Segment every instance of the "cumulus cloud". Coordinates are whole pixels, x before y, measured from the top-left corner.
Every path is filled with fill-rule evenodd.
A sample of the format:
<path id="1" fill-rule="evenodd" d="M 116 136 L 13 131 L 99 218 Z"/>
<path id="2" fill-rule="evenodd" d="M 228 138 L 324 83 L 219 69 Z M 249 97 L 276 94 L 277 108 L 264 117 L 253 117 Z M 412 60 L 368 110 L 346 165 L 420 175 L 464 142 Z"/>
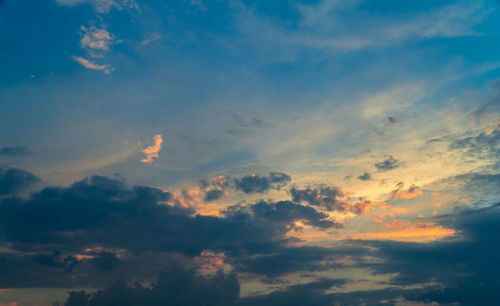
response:
<path id="1" fill-rule="evenodd" d="M 119 275 L 146 279 L 156 272 L 157 264 L 176 257 L 177 262 L 192 262 L 205 251 L 224 254 L 229 264 L 241 271 L 265 272 L 248 266 L 253 262 L 246 257 L 279 256 L 282 264 L 274 271 L 270 270 L 266 274 L 279 274 L 313 267 L 317 262 L 329 257 L 339 257 L 345 255 L 319 247 L 304 249 L 300 247 L 290 248 L 289 243 L 296 240 L 287 235 L 297 227 L 297 221 L 319 230 L 335 229 L 342 226 L 326 214 L 318 211 L 312 207 L 286 201 L 276 202 L 260 202 L 252 204 L 230 206 L 220 217 L 196 215 L 191 208 L 177 205 L 173 194 L 154 188 L 138 186 L 129 187 L 118 181 L 98 176 L 94 176 L 65 187 L 46 187 L 21 199 L 11 194 L 0 200 L 0 241 L 14 251 L 0 252 L 0 288 L 48 286 L 57 287 L 100 286 L 108 284 Z M 34 178 L 26 172 L 17 181 L 15 188 L 28 185 Z"/>
<path id="2" fill-rule="evenodd" d="M 72 59 L 84 67 L 88 69 L 102 71 L 108 74 L 112 71 L 114 70 L 114 68 L 107 64 L 102 65 L 98 64 L 95 63 L 89 60 L 79 56 L 72 56 Z"/>
<path id="3" fill-rule="evenodd" d="M 295 189 L 296 202 L 286 201 L 271 202 L 262 201 L 252 204 L 240 204 L 229 207 L 218 217 L 196 215 L 191 209 L 176 205 L 172 194 L 155 188 L 140 186 L 130 187 L 118 181 L 103 177 L 96 176 L 76 182 L 68 187 L 47 187 L 20 199 L 9 191 L 0 201 L 0 242 L 13 251 L 0 251 L 0 288 L 20 288 L 45 286 L 73 288 L 109 286 L 117 278 L 141 280 L 151 279 L 158 271 L 158 267 L 174 263 L 175 268 L 168 268 L 151 287 L 127 286 L 122 283 L 94 293 L 75 292 L 70 295 L 68 304 L 81 300 L 98 305 L 118 301 L 123 295 L 136 302 L 185 299 L 184 305 L 192 300 L 181 291 L 199 292 L 191 302 L 196 304 L 198 295 L 204 297 L 206 303 L 252 305 L 274 301 L 276 305 L 287 305 L 287 295 L 302 294 L 313 300 L 323 301 L 327 305 L 334 301 L 352 301 L 356 297 L 368 301 L 401 297 L 415 301 L 438 301 L 444 303 L 482 301 L 487 304 L 495 300 L 497 271 L 495 263 L 500 250 L 496 247 L 499 205 L 433 219 L 437 224 L 432 226 L 426 221 L 420 225 L 405 221 L 393 220 L 383 224 L 388 230 L 427 231 L 450 227 L 460 235 L 459 239 L 421 243 L 386 241 L 386 237 L 371 235 L 371 241 L 352 241 L 350 245 L 331 247 L 290 245 L 297 240 L 287 236 L 301 223 L 319 230 L 336 229 L 342 226 L 316 207 L 333 203 L 333 209 L 362 213 L 363 209 L 356 206 L 358 202 L 345 201 L 346 192 L 330 187 Z M 418 285 L 419 289 L 340 293 L 327 293 L 328 288 L 345 284 L 344 280 L 320 280 L 304 285 L 289 286 L 282 291 L 246 298 L 238 298 L 239 284 L 236 274 L 247 273 L 273 279 L 296 272 L 319 271 L 336 267 L 344 256 L 349 256 L 356 265 L 394 276 L 388 280 L 395 286 Z M 203 273 L 197 259 L 207 251 L 221 255 L 225 263 L 232 271 L 208 275 Z M 20 175 L 5 175 L 10 170 L 2 170 L 0 186 L 11 177 L 17 177 L 15 186 L 29 186 L 33 181 L 34 176 L 25 171 Z M 436 286 L 419 286 L 438 281 L 444 290 L 436 290 Z M 363 261 L 367 256 L 378 260 Z M 20 174 L 23 170 L 11 170 Z"/>
<path id="4" fill-rule="evenodd" d="M 155 158 L 159 157 L 158 153 L 162 148 L 163 139 L 161 134 L 158 134 L 154 136 L 154 145 L 148 147 L 141 151 L 146 155 L 146 158 L 142 159 L 141 162 L 144 163 L 150 163 L 154 162 Z"/>

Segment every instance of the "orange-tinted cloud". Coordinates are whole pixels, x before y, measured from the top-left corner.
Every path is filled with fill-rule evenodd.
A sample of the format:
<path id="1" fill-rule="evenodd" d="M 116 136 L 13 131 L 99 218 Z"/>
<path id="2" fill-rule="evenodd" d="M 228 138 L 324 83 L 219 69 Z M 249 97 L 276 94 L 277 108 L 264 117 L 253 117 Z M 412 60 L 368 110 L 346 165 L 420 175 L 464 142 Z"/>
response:
<path id="1" fill-rule="evenodd" d="M 153 146 L 150 146 L 141 151 L 145 154 L 146 154 L 146 158 L 141 160 L 141 162 L 146 163 L 152 163 L 156 157 L 157 158 L 159 157 L 158 152 L 161 150 L 163 141 L 162 135 L 158 134 L 154 136 L 154 140 L 155 142 Z"/>
<path id="2" fill-rule="evenodd" d="M 391 195 L 391 199 L 392 201 L 400 199 L 410 199 L 415 198 L 422 195 L 423 193 L 420 188 L 414 185 L 410 186 L 408 190 L 404 190 L 402 184 L 400 184 L 398 189 L 393 190 L 390 195 Z"/>
<path id="3" fill-rule="evenodd" d="M 175 205 L 186 208 L 197 208 L 200 204 L 201 202 L 199 198 L 200 192 L 201 191 L 197 188 L 193 188 L 195 189 L 185 189 L 180 192 L 171 192 L 174 196 L 174 201 Z"/>
<path id="4" fill-rule="evenodd" d="M 77 62 L 84 67 L 88 69 L 94 70 L 103 71 L 107 74 L 108 74 L 115 69 L 114 68 L 108 65 L 103 65 L 97 64 L 85 58 L 78 56 L 72 56 L 72 59 Z"/>

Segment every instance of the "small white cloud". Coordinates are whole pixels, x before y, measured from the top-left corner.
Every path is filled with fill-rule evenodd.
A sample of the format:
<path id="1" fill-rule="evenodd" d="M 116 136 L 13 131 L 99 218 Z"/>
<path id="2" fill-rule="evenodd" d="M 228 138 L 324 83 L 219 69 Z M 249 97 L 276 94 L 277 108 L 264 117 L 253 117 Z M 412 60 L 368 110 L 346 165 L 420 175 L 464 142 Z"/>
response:
<path id="1" fill-rule="evenodd" d="M 111 35 L 106 29 L 99 29 L 93 26 L 89 29 L 83 26 L 81 28 L 83 34 L 80 42 L 80 46 L 85 49 L 100 51 L 109 51 L 109 46 L 114 43 L 113 37 Z"/>
<path id="2" fill-rule="evenodd" d="M 107 64 L 103 65 L 92 62 L 82 57 L 76 56 L 72 56 L 72 59 L 77 62 L 84 67 L 88 69 L 102 71 L 108 74 L 112 71 L 114 70 L 114 68 Z"/>
<path id="3" fill-rule="evenodd" d="M 157 158 L 159 157 L 158 152 L 161 150 L 163 141 L 162 135 L 158 134 L 154 136 L 154 145 L 148 147 L 141 151 L 145 154 L 146 154 L 146 158 L 141 160 L 142 163 L 152 163 L 156 157 Z"/>

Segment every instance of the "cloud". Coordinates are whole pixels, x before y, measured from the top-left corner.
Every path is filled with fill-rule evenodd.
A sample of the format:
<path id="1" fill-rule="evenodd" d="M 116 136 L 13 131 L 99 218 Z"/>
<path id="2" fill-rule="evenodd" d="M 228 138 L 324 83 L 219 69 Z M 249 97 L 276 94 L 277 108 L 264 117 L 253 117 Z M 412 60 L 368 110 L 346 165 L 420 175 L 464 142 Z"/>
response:
<path id="1" fill-rule="evenodd" d="M 264 295 L 242 298 L 240 296 L 240 284 L 236 274 L 219 271 L 212 276 L 202 275 L 193 270 L 171 265 L 165 269 L 151 287 L 144 287 L 139 284 L 129 287 L 125 282 L 121 281 L 106 289 L 91 293 L 83 291 L 71 291 L 65 306 L 90 305 L 100 306 L 110 305 L 208 305 L 240 306 L 251 305 L 330 305 L 339 300 L 335 294 L 326 293 L 327 289 L 340 288 L 348 281 L 341 279 L 323 279 L 305 284 L 296 285 Z M 343 297 L 342 301 L 347 300 Z"/>
<path id="2" fill-rule="evenodd" d="M 89 60 L 79 56 L 72 56 L 72 59 L 84 67 L 88 69 L 94 70 L 103 71 L 107 74 L 108 74 L 115 69 L 114 68 L 107 64 L 103 65 L 97 64 L 93 62 L 89 61 Z"/>
<path id="3" fill-rule="evenodd" d="M 301 203 L 306 203 L 311 205 L 325 208 L 328 211 L 335 211 L 339 212 L 352 213 L 357 215 L 362 214 L 374 206 L 386 206 L 386 203 L 369 201 L 369 200 L 362 199 L 352 202 L 345 197 L 349 195 L 336 187 L 326 186 L 315 188 L 308 187 L 301 189 L 294 187 L 290 188 L 290 193 L 294 202 Z"/>
<path id="4" fill-rule="evenodd" d="M 342 279 L 322 279 L 317 281 L 304 284 L 293 285 L 281 290 L 276 291 L 268 294 L 253 297 L 249 297 L 242 300 L 240 305 L 263 305 L 286 306 L 313 305 L 318 306 L 334 305 L 339 302 L 335 295 L 327 293 L 328 289 L 338 288 L 342 288 L 347 281 Z"/>
<path id="5" fill-rule="evenodd" d="M 248 175 L 243 177 L 239 179 L 235 179 L 235 185 L 237 190 L 240 190 L 247 194 L 252 193 L 260 193 L 267 192 L 270 188 L 277 189 L 287 184 L 291 181 L 291 177 L 284 173 L 271 172 L 267 177 L 260 176 L 256 175 Z"/>
<path id="6" fill-rule="evenodd" d="M 329 228 L 333 227 L 338 228 L 342 227 L 342 226 L 329 219 L 328 215 L 317 211 L 311 207 L 299 205 L 288 201 L 282 201 L 270 204 L 266 202 L 262 201 L 249 206 L 254 216 L 259 219 L 263 219 L 273 223 L 292 224 L 296 221 L 300 220 L 309 225 L 321 228 Z M 228 208 L 227 214 L 240 213 L 240 206 L 233 206 Z"/>
<path id="7" fill-rule="evenodd" d="M 128 287 L 125 282 L 117 282 L 112 286 L 105 290 L 98 291 L 94 293 L 87 293 L 83 291 L 75 291 L 71 292 L 65 305 L 69 306 L 86 305 L 104 306 L 105 305 L 168 305 L 205 305 L 209 306 L 226 305 L 235 305 L 239 298 L 240 286 L 236 274 L 232 273 L 227 274 L 221 271 L 212 276 L 204 276 L 199 274 L 192 270 L 188 270 L 175 265 L 171 265 L 160 274 L 157 281 L 150 287 L 143 287 L 137 283 L 134 287 Z"/>
<path id="8" fill-rule="evenodd" d="M 257 193 L 261 194 L 267 192 L 272 189 L 279 190 L 288 185 L 291 181 L 291 177 L 285 173 L 281 172 L 271 172 L 266 176 L 252 174 L 237 178 L 221 176 L 215 177 L 210 180 L 200 180 L 199 185 L 205 192 L 205 201 L 209 202 L 217 200 L 224 196 L 227 189 L 231 188 L 232 189 L 241 191 L 246 194 L 250 194 Z"/>
<path id="9" fill-rule="evenodd" d="M 154 136 L 154 145 L 148 147 L 141 151 L 145 154 L 146 154 L 146 158 L 141 160 L 142 163 L 150 163 L 154 162 L 154 159 L 159 157 L 158 152 L 162 149 L 162 145 L 163 141 L 162 135 L 158 134 Z"/>
<path id="10" fill-rule="evenodd" d="M 34 175 L 26 171 L 19 169 L 14 168 L 4 169 L 0 168 L 0 197 L 13 194 L 27 190 L 40 182 L 40 179 Z"/>
<path id="11" fill-rule="evenodd" d="M 422 190 L 418 187 L 414 185 L 412 185 L 406 190 L 403 189 L 404 186 L 402 183 L 398 184 L 398 188 L 392 191 L 391 190 L 390 196 L 392 201 L 394 201 L 400 199 L 410 199 L 418 197 L 422 195 L 423 194 Z"/>
<path id="12" fill-rule="evenodd" d="M 114 43 L 114 40 L 110 33 L 104 28 L 99 29 L 94 26 L 87 28 L 83 26 L 81 27 L 82 33 L 82 37 L 80 41 L 80 45 L 82 48 L 94 51 L 109 51 L 109 47 Z"/>
<path id="13" fill-rule="evenodd" d="M 497 262 L 500 255 L 500 246 L 497 233 L 500 229 L 500 203 L 486 208 L 478 209 L 467 209 L 455 215 L 450 215 L 439 218 L 440 222 L 453 227 L 461 235 L 456 239 L 428 243 L 376 242 L 372 244 L 379 249 L 379 256 L 391 264 L 378 263 L 370 266 L 380 273 L 397 273 L 390 283 L 394 285 L 424 284 L 429 282 L 440 284 L 437 286 L 430 284 L 423 286 L 424 290 L 406 293 L 413 301 L 428 302 L 437 302 L 441 304 L 480 305 L 498 304 L 499 268 Z"/>
<path id="14" fill-rule="evenodd" d="M 366 181 L 371 179 L 372 178 L 370 173 L 366 172 L 362 175 L 358 176 L 359 179 L 363 181 Z"/>
<path id="15" fill-rule="evenodd" d="M 13 146 L 11 147 L 4 147 L 0 149 L 0 156 L 17 157 L 25 157 L 33 154 L 30 150 L 23 146 Z"/>
<path id="16" fill-rule="evenodd" d="M 214 177 L 208 181 L 203 179 L 199 181 L 199 186 L 205 190 L 205 195 L 204 200 L 207 202 L 215 201 L 219 199 L 224 196 L 226 189 L 232 187 L 234 181 L 231 177 L 220 176 Z"/>
<path id="17" fill-rule="evenodd" d="M 471 157 L 477 159 L 490 159 L 497 160 L 500 150 L 499 146 L 500 142 L 500 124 L 487 131 L 483 131 L 476 135 L 454 140 L 454 141 L 450 143 L 449 148 L 451 150 L 457 151 L 462 151 L 467 157 Z"/>
<path id="18" fill-rule="evenodd" d="M 148 37 L 144 39 L 141 43 L 141 46 L 146 46 L 162 38 L 161 37 L 158 33 L 153 33 Z"/>
<path id="19" fill-rule="evenodd" d="M 127 8 L 132 9 L 137 9 L 139 8 L 135 1 L 136 0 L 55 0 L 60 4 L 66 6 L 73 6 L 81 4 L 91 4 L 95 11 L 102 14 L 107 14 L 113 9 L 122 10 Z"/>
<path id="20" fill-rule="evenodd" d="M 322 247 L 308 248 L 296 247 L 289 250 L 289 242 L 298 240 L 287 235 L 298 227 L 297 222 L 319 230 L 335 229 L 342 226 L 328 215 L 313 208 L 288 201 L 272 202 L 261 201 L 254 204 L 230 206 L 220 217 L 196 215 L 190 207 L 178 206 L 172 194 L 155 188 L 139 186 L 129 187 L 118 181 L 99 176 L 92 176 L 66 187 L 47 187 L 22 198 L 11 196 L 0 199 L 0 242 L 9 246 L 9 251 L 0 252 L 0 288 L 45 286 L 54 287 L 102 286 L 107 284 L 120 275 L 132 278 L 148 279 L 158 270 L 157 264 L 167 261 L 192 262 L 205 251 L 224 254 L 228 263 L 242 271 L 265 272 L 248 266 L 252 261 L 247 259 L 262 256 L 280 256 L 282 263 L 274 271 L 270 269 L 266 274 L 277 274 L 315 266 L 315 262 L 330 257 L 340 256 L 337 251 L 328 251 Z M 13 187 L 9 187 L 9 192 L 33 182 L 33 176 L 24 171 Z"/>
<path id="21" fill-rule="evenodd" d="M 368 16 L 363 10 L 362 5 L 363 1 L 352 1 L 344 4 L 339 1 L 324 0 L 311 5 L 295 4 L 298 14 L 294 21 L 295 26 L 284 25 L 244 5 L 237 6 L 241 9 L 238 20 L 238 28 L 247 39 L 261 45 L 272 46 L 273 52 L 282 49 L 282 54 L 289 57 L 291 52 L 299 53 L 301 49 L 318 50 L 334 50 L 342 52 L 393 45 L 412 40 L 423 40 L 435 38 L 448 38 L 481 35 L 474 29 L 477 25 L 481 24 L 493 10 L 493 6 L 488 6 L 484 1 L 459 1 L 449 5 L 437 7 L 415 13 L 411 16 L 404 14 L 397 15 L 393 14 L 386 15 L 374 13 Z M 255 35 L 255 26 L 259 27 L 259 35 Z"/>
<path id="22" fill-rule="evenodd" d="M 401 166 L 401 162 L 393 157 L 394 156 L 388 156 L 388 158 L 380 162 L 374 164 L 375 167 L 380 171 L 387 171 L 395 169 Z"/>
<path id="23" fill-rule="evenodd" d="M 412 242 L 427 243 L 454 237 L 456 234 L 456 230 L 432 223 L 414 223 L 409 220 L 405 221 L 397 220 L 398 219 L 385 222 L 380 226 L 384 229 L 382 231 L 367 233 L 356 235 L 356 238 L 367 240 L 390 240 L 404 242 Z M 381 219 L 376 222 L 383 222 Z"/>

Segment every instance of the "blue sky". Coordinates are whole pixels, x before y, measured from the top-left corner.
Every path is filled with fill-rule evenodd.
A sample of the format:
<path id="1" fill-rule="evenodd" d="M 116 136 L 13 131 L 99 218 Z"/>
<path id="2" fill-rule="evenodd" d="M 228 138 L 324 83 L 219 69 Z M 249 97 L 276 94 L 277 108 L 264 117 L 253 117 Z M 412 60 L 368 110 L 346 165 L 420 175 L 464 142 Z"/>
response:
<path id="1" fill-rule="evenodd" d="M 458 296 L 455 290 L 476 279 L 496 283 L 474 259 L 457 256 L 446 260 L 479 271 L 462 282 L 450 270 L 429 272 L 427 279 L 403 279 L 412 261 L 420 263 L 421 258 L 410 256 L 405 266 L 375 265 L 379 261 L 401 260 L 399 249 L 416 248 L 415 254 L 444 259 L 447 249 L 473 248 L 481 254 L 480 242 L 496 242 L 478 227 L 481 222 L 496 224 L 498 195 L 500 115 L 500 3 L 496 1 L 354 1 L 90 0 L 53 0 L 31 1 L 0 0 L 0 205 L 8 212 L 0 216 L 0 249 L 5 275 L 26 269 L 41 271 L 18 282 L 0 278 L 0 304 L 64 301 L 72 289 L 105 290 L 116 280 L 152 284 L 151 295 L 157 290 L 170 292 L 160 280 L 176 282 L 168 276 L 169 263 L 178 262 L 190 272 L 206 278 L 187 287 L 202 292 L 220 277 L 232 288 L 231 303 L 284 303 L 292 296 L 316 298 L 319 306 L 352 301 L 474 304 L 475 295 Z M 173 228 L 144 226 L 154 221 L 139 219 L 141 207 L 167 220 L 174 215 L 186 221 L 180 225 L 203 229 L 207 222 L 227 232 L 243 214 L 251 227 L 234 230 L 244 236 L 250 228 L 258 233 L 268 226 L 271 239 L 260 251 L 241 249 L 234 237 L 209 236 L 206 244 L 188 245 L 171 241 Z M 153 244 L 139 246 L 122 243 L 123 230 L 110 237 L 99 236 L 85 212 L 118 228 L 128 222 L 137 228 L 137 239 Z M 131 211 L 118 221 L 105 219 L 116 213 L 108 188 Z M 54 217 L 53 222 L 62 224 L 51 229 L 31 219 L 30 209 Z M 256 257 L 273 255 L 290 264 L 276 272 L 268 262 L 254 262 Z M 61 238 L 61 232 L 74 236 L 87 232 L 80 245 Z M 54 202 L 81 208 L 81 220 Z M 101 210 L 88 201 L 102 201 L 108 208 Z M 155 231 L 168 238 L 144 239 Z M 176 228 L 187 239 L 196 233 Z M 8 220 L 17 220 L 31 231 L 13 225 Z M 73 258 L 76 271 L 63 266 Z M 81 227 L 65 226 L 65 217 Z M 112 266 L 99 270 L 101 259 Z M 142 273 L 130 267 L 145 265 Z M 438 295 L 436 288 L 450 288 Z M 39 276 L 53 273 L 61 278 Z M 489 286 L 482 295 L 490 298 Z"/>

